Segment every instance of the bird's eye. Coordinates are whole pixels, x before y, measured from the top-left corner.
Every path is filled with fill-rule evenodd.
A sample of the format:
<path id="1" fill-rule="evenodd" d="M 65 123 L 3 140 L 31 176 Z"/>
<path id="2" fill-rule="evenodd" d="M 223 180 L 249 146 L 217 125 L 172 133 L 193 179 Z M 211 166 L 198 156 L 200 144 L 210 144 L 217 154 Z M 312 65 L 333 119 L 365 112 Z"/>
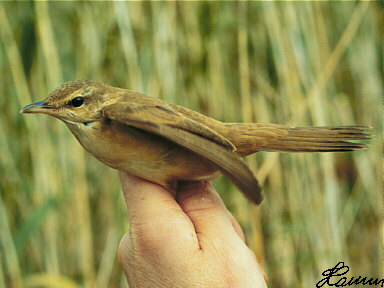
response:
<path id="1" fill-rule="evenodd" d="M 84 98 L 82 97 L 77 97 L 73 99 L 72 100 L 71 102 L 72 106 L 77 107 L 81 106 L 84 102 Z"/>

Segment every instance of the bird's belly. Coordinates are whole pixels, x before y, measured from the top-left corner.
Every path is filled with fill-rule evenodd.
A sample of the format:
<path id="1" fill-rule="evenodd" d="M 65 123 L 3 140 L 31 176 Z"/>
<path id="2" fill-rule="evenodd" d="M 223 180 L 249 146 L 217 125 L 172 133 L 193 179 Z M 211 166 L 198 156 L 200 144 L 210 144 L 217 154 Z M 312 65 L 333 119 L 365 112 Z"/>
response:
<path id="1" fill-rule="evenodd" d="M 94 132 L 86 134 L 77 135 L 73 133 L 85 149 L 89 152 L 96 158 L 108 166 L 113 168 L 142 178 L 159 184 L 170 189 L 174 189 L 178 180 L 208 180 L 213 179 L 221 175 L 216 166 L 198 155 L 162 137 L 134 128 L 124 125 L 115 124 L 107 129 L 99 129 L 97 134 Z"/>

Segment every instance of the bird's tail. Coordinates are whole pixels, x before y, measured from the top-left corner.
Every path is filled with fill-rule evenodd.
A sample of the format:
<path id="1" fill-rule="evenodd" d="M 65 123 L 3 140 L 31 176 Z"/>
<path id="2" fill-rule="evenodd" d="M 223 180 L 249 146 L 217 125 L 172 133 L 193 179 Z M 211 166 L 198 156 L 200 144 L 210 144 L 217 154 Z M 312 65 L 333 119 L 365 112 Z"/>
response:
<path id="1" fill-rule="evenodd" d="M 224 135 L 236 146 L 238 154 L 245 156 L 260 151 L 295 152 L 343 152 L 366 148 L 368 144 L 354 141 L 373 139 L 373 128 L 365 126 L 346 126 L 324 127 L 292 127 L 280 125 L 262 124 L 228 123 L 226 129 L 227 135 Z"/>

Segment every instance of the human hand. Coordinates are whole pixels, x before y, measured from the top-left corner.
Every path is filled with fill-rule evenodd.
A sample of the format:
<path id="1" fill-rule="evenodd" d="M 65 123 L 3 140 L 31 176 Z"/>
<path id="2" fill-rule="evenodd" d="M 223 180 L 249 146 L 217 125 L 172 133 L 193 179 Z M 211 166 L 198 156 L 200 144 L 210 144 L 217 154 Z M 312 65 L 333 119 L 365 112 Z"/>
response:
<path id="1" fill-rule="evenodd" d="M 182 287 L 229 287 L 233 288 L 238 287 L 266 287 L 265 276 L 252 251 L 246 246 L 244 236 L 240 226 L 232 215 L 227 209 L 211 183 L 204 181 L 186 183 L 179 191 L 176 199 L 166 190 L 160 186 L 138 178 L 119 172 L 122 187 L 126 201 L 130 223 L 129 232 L 125 234 L 120 243 L 118 251 L 118 258 L 131 288 Z"/>

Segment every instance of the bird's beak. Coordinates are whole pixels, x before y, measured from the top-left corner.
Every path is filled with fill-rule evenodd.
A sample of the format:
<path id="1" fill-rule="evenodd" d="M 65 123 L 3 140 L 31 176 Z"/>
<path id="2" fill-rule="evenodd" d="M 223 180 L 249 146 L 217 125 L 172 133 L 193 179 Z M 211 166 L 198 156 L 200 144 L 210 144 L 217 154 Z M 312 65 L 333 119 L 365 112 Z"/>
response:
<path id="1" fill-rule="evenodd" d="M 56 109 L 60 107 L 51 106 L 44 103 L 46 102 L 43 100 L 28 105 L 21 109 L 20 112 L 21 113 L 39 113 L 50 114 L 52 111 L 53 113 L 52 109 Z"/>

